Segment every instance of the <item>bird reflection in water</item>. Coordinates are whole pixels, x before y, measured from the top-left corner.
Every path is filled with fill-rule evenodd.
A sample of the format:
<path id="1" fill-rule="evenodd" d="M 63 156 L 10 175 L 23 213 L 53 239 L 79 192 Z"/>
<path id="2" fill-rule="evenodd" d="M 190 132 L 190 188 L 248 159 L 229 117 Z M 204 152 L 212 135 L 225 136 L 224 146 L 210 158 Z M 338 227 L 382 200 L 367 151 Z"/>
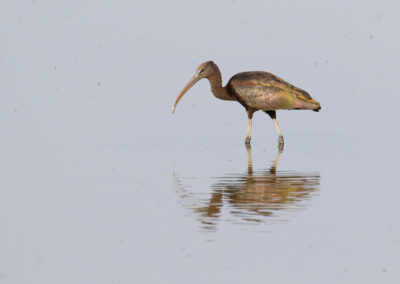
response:
<path id="1" fill-rule="evenodd" d="M 274 222 L 287 221 L 290 216 L 285 217 L 283 213 L 294 212 L 304 209 L 307 205 L 307 201 L 316 194 L 319 188 L 320 178 L 319 173 L 306 173 L 282 171 L 277 171 L 277 165 L 283 149 L 280 148 L 273 163 L 269 170 L 254 171 L 252 166 L 251 147 L 247 146 L 248 165 L 247 172 L 239 174 L 231 174 L 217 178 L 217 182 L 211 185 L 212 192 L 210 198 L 209 194 L 193 192 L 192 188 L 187 189 L 174 173 L 173 179 L 176 192 L 180 198 L 180 203 L 194 215 L 202 224 L 203 229 L 210 230 L 216 230 L 217 224 L 221 221 L 231 221 L 235 223 L 246 224 L 257 224 L 268 220 Z"/>

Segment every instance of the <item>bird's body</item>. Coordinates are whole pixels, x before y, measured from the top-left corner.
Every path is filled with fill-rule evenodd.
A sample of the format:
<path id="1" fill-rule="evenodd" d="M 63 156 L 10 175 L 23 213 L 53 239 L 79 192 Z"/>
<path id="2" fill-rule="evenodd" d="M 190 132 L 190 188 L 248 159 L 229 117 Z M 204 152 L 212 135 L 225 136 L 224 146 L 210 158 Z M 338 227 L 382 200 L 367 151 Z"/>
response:
<path id="1" fill-rule="evenodd" d="M 255 72 L 244 72 L 234 75 L 229 81 L 226 87 L 235 99 L 243 104 L 247 108 L 258 110 L 270 111 L 282 109 L 306 109 L 319 110 L 320 108 L 319 104 L 305 91 L 298 88 L 288 83 L 282 79 L 268 72 L 257 71 Z"/>
<path id="2" fill-rule="evenodd" d="M 248 131 L 246 140 L 246 144 L 250 144 L 252 117 L 255 111 L 260 110 L 265 111 L 273 120 L 279 135 L 279 144 L 283 147 L 283 139 L 276 121 L 276 110 L 285 109 L 307 109 L 317 111 L 321 109 L 320 104 L 310 96 L 307 92 L 292 85 L 277 76 L 267 72 L 259 71 L 238 73 L 231 78 L 225 87 L 222 86 L 221 74 L 216 64 L 212 61 L 208 61 L 199 66 L 196 73 L 182 91 L 176 100 L 173 107 L 173 113 L 178 102 L 187 91 L 191 87 L 199 80 L 203 78 L 207 78 L 211 86 L 211 90 L 215 97 L 224 100 L 233 100 L 237 101 L 244 106 L 248 114 Z"/>

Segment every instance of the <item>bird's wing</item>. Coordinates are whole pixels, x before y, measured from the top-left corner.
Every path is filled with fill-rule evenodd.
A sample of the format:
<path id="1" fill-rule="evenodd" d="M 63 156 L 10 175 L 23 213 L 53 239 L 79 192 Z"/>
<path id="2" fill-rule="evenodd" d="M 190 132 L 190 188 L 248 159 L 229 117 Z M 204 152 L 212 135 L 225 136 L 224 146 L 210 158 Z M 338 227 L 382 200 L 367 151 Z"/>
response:
<path id="1" fill-rule="evenodd" d="M 275 75 L 267 72 L 255 71 L 257 72 L 247 72 L 239 73 L 232 77 L 228 84 L 234 95 L 236 95 L 238 100 L 242 100 L 248 105 L 257 109 L 280 109 L 303 108 L 309 108 L 313 109 L 319 105 L 307 92 L 294 86 Z M 312 104 L 309 106 L 301 105 L 301 101 L 307 104 Z"/>

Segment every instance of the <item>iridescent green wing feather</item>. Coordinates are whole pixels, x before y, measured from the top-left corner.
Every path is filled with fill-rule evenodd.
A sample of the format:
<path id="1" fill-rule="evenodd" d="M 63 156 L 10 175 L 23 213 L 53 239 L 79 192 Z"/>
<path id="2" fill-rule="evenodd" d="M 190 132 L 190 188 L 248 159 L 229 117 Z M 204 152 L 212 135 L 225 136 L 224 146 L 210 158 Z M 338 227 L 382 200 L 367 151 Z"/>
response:
<path id="1" fill-rule="evenodd" d="M 312 102 L 316 101 L 305 91 L 292 85 L 281 78 L 277 76 L 270 73 L 268 73 L 264 72 L 269 75 L 267 75 L 261 84 L 270 84 L 280 88 L 280 89 L 286 93 L 289 93 L 295 96 L 299 99 L 306 101 Z"/>
<path id="2" fill-rule="evenodd" d="M 234 75 L 228 84 L 232 92 L 237 98 L 238 100 L 243 102 L 248 106 L 252 108 L 266 110 L 289 109 L 310 109 L 317 110 L 320 106 L 307 92 L 294 86 L 275 75 L 267 72 L 244 72 Z"/>

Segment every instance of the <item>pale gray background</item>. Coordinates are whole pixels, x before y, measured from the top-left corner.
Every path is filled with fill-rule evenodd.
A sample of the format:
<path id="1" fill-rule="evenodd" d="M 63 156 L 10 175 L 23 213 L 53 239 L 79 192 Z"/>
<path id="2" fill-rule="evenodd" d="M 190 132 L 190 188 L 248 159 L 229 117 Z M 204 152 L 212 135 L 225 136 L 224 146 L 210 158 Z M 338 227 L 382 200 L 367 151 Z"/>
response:
<path id="1" fill-rule="evenodd" d="M 0 283 L 373 283 L 400 283 L 400 247 L 398 163 L 400 157 L 398 128 L 399 96 L 399 4 L 395 1 L 71 1 L 0 1 Z M 282 212 L 258 224 L 248 224 L 231 215 L 229 203 L 214 230 L 204 230 L 194 214 L 183 205 L 177 190 L 177 179 L 190 193 L 207 198 L 219 177 L 247 172 L 247 160 L 244 142 L 248 118 L 239 103 L 219 101 L 212 96 L 207 81 L 200 81 L 181 101 L 173 117 L 170 112 L 173 101 L 199 64 L 212 59 L 219 65 L 225 83 L 235 73 L 247 70 L 267 70 L 310 92 L 323 105 L 320 113 L 305 111 L 278 112 L 278 119 L 287 143 L 278 170 L 321 175 L 319 191 L 303 204 L 303 210 Z M 258 170 L 267 169 L 276 154 L 277 138 L 272 122 L 265 114 L 256 113 L 253 125 L 253 167 Z"/>

